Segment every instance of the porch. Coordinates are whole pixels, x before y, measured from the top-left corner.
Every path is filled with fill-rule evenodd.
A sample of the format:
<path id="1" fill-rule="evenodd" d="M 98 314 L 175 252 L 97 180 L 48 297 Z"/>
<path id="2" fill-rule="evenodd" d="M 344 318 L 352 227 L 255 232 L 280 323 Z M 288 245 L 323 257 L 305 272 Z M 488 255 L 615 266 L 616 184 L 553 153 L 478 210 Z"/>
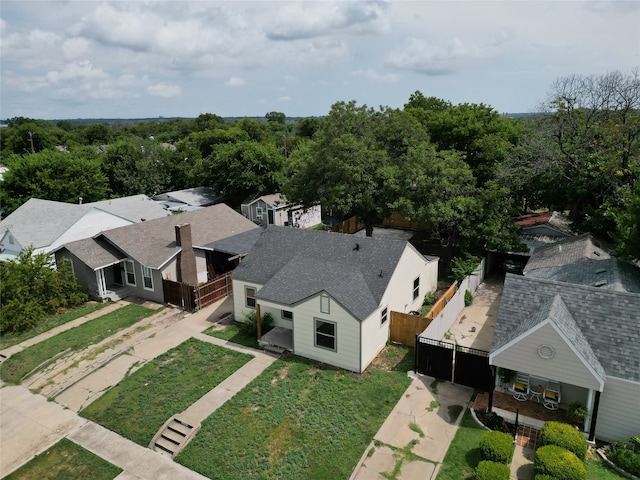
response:
<path id="1" fill-rule="evenodd" d="M 292 352 L 293 350 L 293 330 L 283 327 L 276 327 L 264 334 L 258 342 L 259 346 L 266 350 L 278 353 L 284 353 L 285 351 Z"/>

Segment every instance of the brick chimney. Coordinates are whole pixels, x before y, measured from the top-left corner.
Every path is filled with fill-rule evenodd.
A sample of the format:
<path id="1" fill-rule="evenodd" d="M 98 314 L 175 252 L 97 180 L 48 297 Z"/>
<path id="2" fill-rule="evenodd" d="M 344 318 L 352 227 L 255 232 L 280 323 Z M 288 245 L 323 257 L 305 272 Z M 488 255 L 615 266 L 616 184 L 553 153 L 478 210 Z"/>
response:
<path id="1" fill-rule="evenodd" d="M 182 249 L 178 256 L 177 263 L 177 271 L 178 281 L 193 286 L 197 286 L 197 274 L 195 253 L 192 246 L 192 237 L 190 224 L 175 225 L 176 245 Z"/>

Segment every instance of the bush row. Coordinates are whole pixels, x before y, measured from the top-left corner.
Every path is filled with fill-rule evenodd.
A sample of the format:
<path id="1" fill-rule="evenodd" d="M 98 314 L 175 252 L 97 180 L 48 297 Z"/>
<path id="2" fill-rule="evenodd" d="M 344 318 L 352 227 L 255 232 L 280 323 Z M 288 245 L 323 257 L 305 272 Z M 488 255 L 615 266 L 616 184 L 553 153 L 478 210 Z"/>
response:
<path id="1" fill-rule="evenodd" d="M 539 442 L 539 446 L 553 445 L 564 448 L 577 456 L 580 460 L 585 461 L 588 446 L 585 437 L 575 428 L 569 424 L 558 422 L 546 422 L 540 431 Z"/>

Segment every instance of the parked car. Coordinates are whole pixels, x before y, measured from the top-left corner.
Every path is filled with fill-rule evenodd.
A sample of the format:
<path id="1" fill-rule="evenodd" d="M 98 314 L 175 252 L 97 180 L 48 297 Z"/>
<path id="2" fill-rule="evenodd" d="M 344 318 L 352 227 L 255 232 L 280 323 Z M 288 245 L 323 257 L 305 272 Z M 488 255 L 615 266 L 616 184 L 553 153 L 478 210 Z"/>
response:
<path id="1" fill-rule="evenodd" d="M 508 258 L 503 261 L 500 266 L 501 270 L 506 273 L 522 274 L 525 263 L 525 261 L 521 259 Z"/>

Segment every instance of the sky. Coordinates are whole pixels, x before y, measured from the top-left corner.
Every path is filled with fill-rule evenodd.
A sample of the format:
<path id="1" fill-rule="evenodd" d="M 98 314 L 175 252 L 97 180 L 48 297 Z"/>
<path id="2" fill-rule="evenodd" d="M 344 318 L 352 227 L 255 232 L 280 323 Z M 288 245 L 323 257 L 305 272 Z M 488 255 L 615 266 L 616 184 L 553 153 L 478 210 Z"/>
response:
<path id="1" fill-rule="evenodd" d="M 336 102 L 354 100 L 360 106 L 402 108 L 415 91 L 454 103 L 483 103 L 502 113 L 532 113 L 547 96 L 555 80 L 572 75 L 600 75 L 617 70 L 627 74 L 640 65 L 640 2 L 633 0 L 607 1 L 480 1 L 476 0 L 422 1 L 194 1 L 0 1 L 0 119 L 20 116 L 45 119 L 195 117 L 204 112 L 226 117 L 261 116 L 276 110 L 290 117 L 325 116 Z"/>

